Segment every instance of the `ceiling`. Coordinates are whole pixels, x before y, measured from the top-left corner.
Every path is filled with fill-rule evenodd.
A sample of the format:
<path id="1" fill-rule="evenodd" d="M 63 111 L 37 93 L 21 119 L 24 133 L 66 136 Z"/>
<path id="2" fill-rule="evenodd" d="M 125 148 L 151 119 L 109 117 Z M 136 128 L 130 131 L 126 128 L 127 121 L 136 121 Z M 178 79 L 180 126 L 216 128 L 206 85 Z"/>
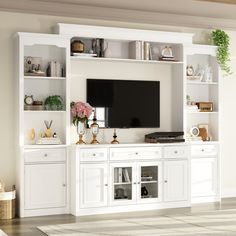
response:
<path id="1" fill-rule="evenodd" d="M 203 27 L 214 27 L 231 28 L 236 29 L 236 0 L 144 0 L 146 1 L 140 0 L 0 0 L 0 10 L 5 11 L 21 12 L 51 15 L 65 16 L 83 18 L 123 21 L 138 22 L 156 24 L 164 24 Z"/>

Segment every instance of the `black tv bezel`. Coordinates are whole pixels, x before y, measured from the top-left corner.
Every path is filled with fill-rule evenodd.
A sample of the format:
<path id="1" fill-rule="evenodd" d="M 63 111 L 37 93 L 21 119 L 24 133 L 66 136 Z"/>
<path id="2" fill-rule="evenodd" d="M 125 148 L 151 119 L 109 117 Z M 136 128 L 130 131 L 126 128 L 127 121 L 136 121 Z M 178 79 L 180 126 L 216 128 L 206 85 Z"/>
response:
<path id="1" fill-rule="evenodd" d="M 96 81 L 100 80 L 101 81 L 120 81 L 125 82 L 123 81 L 138 82 L 153 82 L 158 84 L 158 125 L 156 126 L 149 126 L 137 127 L 128 126 L 119 127 L 121 126 L 112 127 L 108 126 L 100 127 L 101 128 L 110 128 L 115 129 L 113 128 L 124 129 L 133 129 L 156 128 L 160 128 L 160 81 L 158 80 L 139 80 L 115 79 L 110 79 L 92 78 L 87 78 L 86 81 L 86 102 L 88 102 L 88 80 L 92 80 Z"/>

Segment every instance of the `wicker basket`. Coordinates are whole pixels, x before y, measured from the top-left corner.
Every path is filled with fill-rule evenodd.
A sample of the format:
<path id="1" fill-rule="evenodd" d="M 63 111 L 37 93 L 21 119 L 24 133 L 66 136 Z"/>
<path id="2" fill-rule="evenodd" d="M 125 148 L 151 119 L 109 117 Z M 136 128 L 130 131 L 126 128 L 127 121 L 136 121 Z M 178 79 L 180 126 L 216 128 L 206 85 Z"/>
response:
<path id="1" fill-rule="evenodd" d="M 16 192 L 14 189 L 13 191 L 7 192 L 0 192 L 0 220 L 3 219 L 11 219 L 15 217 L 15 200 Z"/>

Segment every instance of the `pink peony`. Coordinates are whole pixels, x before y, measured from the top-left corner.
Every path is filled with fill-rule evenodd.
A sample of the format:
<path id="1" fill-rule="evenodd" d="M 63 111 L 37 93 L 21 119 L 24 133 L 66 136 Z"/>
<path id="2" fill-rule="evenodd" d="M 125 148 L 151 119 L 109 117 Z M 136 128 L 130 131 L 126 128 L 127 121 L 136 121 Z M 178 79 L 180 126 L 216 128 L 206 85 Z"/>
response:
<path id="1" fill-rule="evenodd" d="M 83 122 L 87 120 L 88 118 L 92 113 L 92 107 L 87 103 L 79 102 L 75 102 L 77 103 L 72 102 L 71 105 L 71 112 L 73 120 L 73 124 L 76 125 L 77 125 L 79 121 L 83 121 Z"/>

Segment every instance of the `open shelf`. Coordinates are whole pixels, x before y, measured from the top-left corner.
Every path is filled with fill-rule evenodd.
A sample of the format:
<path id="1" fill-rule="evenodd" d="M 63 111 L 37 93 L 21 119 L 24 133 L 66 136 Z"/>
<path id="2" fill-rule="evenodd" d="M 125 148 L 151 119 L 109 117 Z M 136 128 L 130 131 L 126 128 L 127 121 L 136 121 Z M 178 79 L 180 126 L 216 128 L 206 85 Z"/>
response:
<path id="1" fill-rule="evenodd" d="M 71 59 L 74 60 L 89 60 L 93 61 L 94 60 L 103 61 L 126 62 L 142 63 L 159 64 L 183 64 L 183 62 L 181 61 L 166 61 L 150 60 L 140 60 L 134 59 L 118 58 L 109 58 L 93 57 L 81 57 L 71 56 Z"/>
<path id="2" fill-rule="evenodd" d="M 131 182 L 124 182 L 120 183 L 114 183 L 114 185 L 129 185 L 133 183 Z"/>
<path id="3" fill-rule="evenodd" d="M 208 112 L 194 111 L 187 111 L 186 109 L 186 113 L 189 114 L 218 114 L 218 111 Z"/>
<path id="4" fill-rule="evenodd" d="M 67 111 L 63 110 L 24 110 L 25 113 L 64 113 Z"/>
<path id="5" fill-rule="evenodd" d="M 24 79 L 35 79 L 40 80 L 38 79 L 49 80 L 64 80 L 67 78 L 63 77 L 55 77 L 41 76 L 24 76 Z"/>
<path id="6" fill-rule="evenodd" d="M 154 183 L 158 183 L 158 181 L 156 180 L 152 180 L 154 181 L 141 181 L 141 184 L 149 184 L 150 182 L 150 184 Z"/>
<path id="7" fill-rule="evenodd" d="M 187 85 L 218 85 L 218 82 L 207 82 L 193 81 L 187 81 Z"/>
<path id="8" fill-rule="evenodd" d="M 42 145 L 36 144 L 31 144 L 27 145 L 24 145 L 24 148 L 27 149 L 36 149 L 34 148 L 39 149 L 48 149 L 63 148 L 68 146 L 65 144 L 46 144 L 48 145 L 44 144 L 40 144 Z"/>

